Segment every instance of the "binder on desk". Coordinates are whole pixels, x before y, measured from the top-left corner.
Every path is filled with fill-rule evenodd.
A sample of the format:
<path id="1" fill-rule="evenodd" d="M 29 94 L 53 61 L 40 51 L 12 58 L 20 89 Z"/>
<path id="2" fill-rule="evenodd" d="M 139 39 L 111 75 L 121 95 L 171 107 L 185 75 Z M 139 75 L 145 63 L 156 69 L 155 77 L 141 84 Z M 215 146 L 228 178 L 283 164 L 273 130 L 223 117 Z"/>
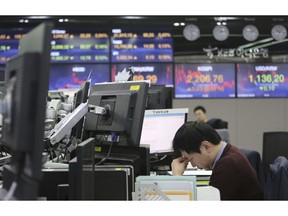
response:
<path id="1" fill-rule="evenodd" d="M 139 176 L 136 178 L 135 189 L 135 193 L 133 193 L 133 200 L 187 200 L 191 201 L 197 199 L 196 190 L 196 176 Z"/>
<path id="2" fill-rule="evenodd" d="M 196 185 L 199 186 L 205 186 L 209 185 L 210 177 L 212 174 L 212 170 L 195 169 L 187 169 L 183 174 L 183 176 L 196 176 Z M 169 171 L 168 174 L 172 175 L 172 171 Z"/>

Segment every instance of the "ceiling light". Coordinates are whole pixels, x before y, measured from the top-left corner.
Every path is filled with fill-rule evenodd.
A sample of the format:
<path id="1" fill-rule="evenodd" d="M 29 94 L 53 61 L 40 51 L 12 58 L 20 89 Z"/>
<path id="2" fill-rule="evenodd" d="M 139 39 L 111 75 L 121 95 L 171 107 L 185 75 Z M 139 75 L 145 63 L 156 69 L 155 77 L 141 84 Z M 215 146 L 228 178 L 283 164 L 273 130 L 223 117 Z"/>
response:
<path id="1" fill-rule="evenodd" d="M 175 26 L 179 26 L 181 24 L 177 23 L 172 24 Z"/>
<path id="2" fill-rule="evenodd" d="M 49 18 L 49 16 L 29 16 L 29 19 L 45 19 Z"/>
<path id="3" fill-rule="evenodd" d="M 125 19 L 143 19 L 143 17 L 139 16 L 124 16 Z"/>

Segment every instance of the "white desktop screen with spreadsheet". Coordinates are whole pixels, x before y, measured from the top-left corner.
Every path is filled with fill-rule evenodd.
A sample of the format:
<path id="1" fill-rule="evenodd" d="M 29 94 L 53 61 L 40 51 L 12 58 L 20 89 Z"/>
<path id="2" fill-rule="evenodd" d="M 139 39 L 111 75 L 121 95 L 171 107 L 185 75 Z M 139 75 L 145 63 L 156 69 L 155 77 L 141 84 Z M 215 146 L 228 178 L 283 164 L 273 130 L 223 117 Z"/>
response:
<path id="1" fill-rule="evenodd" d="M 150 154 L 169 154 L 173 153 L 172 142 L 176 132 L 187 120 L 188 108 L 181 108 L 179 109 L 164 109 L 146 110 L 144 117 L 142 130 L 140 144 L 150 144 Z"/>

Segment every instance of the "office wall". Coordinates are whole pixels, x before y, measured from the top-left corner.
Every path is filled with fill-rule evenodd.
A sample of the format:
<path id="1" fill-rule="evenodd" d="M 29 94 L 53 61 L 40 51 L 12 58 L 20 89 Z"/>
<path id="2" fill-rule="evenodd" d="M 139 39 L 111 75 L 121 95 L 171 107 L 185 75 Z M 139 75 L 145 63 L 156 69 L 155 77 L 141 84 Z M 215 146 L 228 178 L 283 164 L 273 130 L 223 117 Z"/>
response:
<path id="1" fill-rule="evenodd" d="M 269 131 L 288 131 L 288 99 L 282 99 L 185 99 L 173 99 L 173 108 L 189 108 L 189 113 L 188 120 L 194 120 L 193 110 L 195 106 L 200 105 L 204 106 L 207 111 L 208 118 L 220 118 L 228 122 L 229 132 L 232 145 L 233 144 L 240 148 L 246 148 L 255 150 L 262 154 L 263 133 Z"/>

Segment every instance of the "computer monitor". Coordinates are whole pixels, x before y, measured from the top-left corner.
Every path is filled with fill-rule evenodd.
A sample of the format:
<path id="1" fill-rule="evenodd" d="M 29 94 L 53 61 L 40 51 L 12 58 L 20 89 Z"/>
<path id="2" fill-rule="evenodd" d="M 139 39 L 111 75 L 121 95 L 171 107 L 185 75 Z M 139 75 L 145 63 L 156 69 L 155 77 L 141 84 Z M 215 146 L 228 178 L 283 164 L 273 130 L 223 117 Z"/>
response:
<path id="1" fill-rule="evenodd" d="M 38 195 L 38 183 L 41 178 L 42 154 L 44 147 L 43 143 L 44 133 L 44 125 L 46 106 L 46 98 L 48 90 L 50 63 L 50 55 L 53 24 L 48 22 L 41 24 L 33 29 L 20 40 L 20 48 L 18 54 L 7 62 L 5 71 L 6 93 L 4 100 L 2 102 L 3 125 L 2 130 L 2 144 L 11 150 L 12 156 L 11 165 L 4 166 L 2 197 L 4 194 L 4 199 L 36 199 Z"/>
<path id="2" fill-rule="evenodd" d="M 88 102 L 88 106 L 97 106 L 105 108 L 106 114 L 102 115 L 98 115 L 90 111 L 87 113 L 84 126 L 84 133 L 83 138 L 85 139 L 89 137 L 96 137 L 96 144 L 108 144 L 115 143 L 112 145 L 129 146 L 139 147 L 142 128 L 148 89 L 148 82 L 133 82 L 128 81 L 128 82 L 97 83 L 91 86 Z"/>
<path id="3" fill-rule="evenodd" d="M 95 167 L 94 152 L 95 138 L 89 138 L 77 145 L 76 151 L 76 157 L 72 159 L 69 163 L 69 200 L 94 200 L 94 171 Z"/>
<path id="4" fill-rule="evenodd" d="M 144 117 L 141 137 L 140 144 L 150 144 L 150 155 L 165 155 L 170 154 L 170 155 L 174 153 L 172 145 L 172 142 L 176 132 L 187 120 L 188 108 L 181 108 L 177 109 L 166 109 L 146 110 Z"/>
<path id="5" fill-rule="evenodd" d="M 153 85 L 149 87 L 148 92 L 148 96 L 147 105 L 146 109 L 168 109 L 172 108 L 172 97 L 173 99 L 171 87 L 167 87 L 164 85 Z"/>
<path id="6" fill-rule="evenodd" d="M 98 161 L 101 160 L 108 155 L 108 152 L 110 152 L 109 156 L 106 159 L 103 163 L 100 164 L 105 165 L 129 165 L 133 166 L 134 170 L 134 176 L 136 177 L 140 175 L 150 175 L 150 154 L 149 145 L 140 145 L 139 147 L 131 146 L 114 146 L 110 149 L 111 148 L 107 145 L 100 145 L 96 144 L 95 147 L 95 163 L 97 164 Z"/>
<path id="7" fill-rule="evenodd" d="M 74 110 L 82 103 L 86 103 L 88 99 L 88 95 L 90 87 L 90 81 L 88 80 L 84 82 L 81 85 L 80 89 L 76 92 L 75 91 L 73 102 L 73 110 Z M 78 138 L 80 141 L 82 137 L 83 125 L 84 121 L 84 117 L 72 128 L 71 135 L 72 136 Z"/>

